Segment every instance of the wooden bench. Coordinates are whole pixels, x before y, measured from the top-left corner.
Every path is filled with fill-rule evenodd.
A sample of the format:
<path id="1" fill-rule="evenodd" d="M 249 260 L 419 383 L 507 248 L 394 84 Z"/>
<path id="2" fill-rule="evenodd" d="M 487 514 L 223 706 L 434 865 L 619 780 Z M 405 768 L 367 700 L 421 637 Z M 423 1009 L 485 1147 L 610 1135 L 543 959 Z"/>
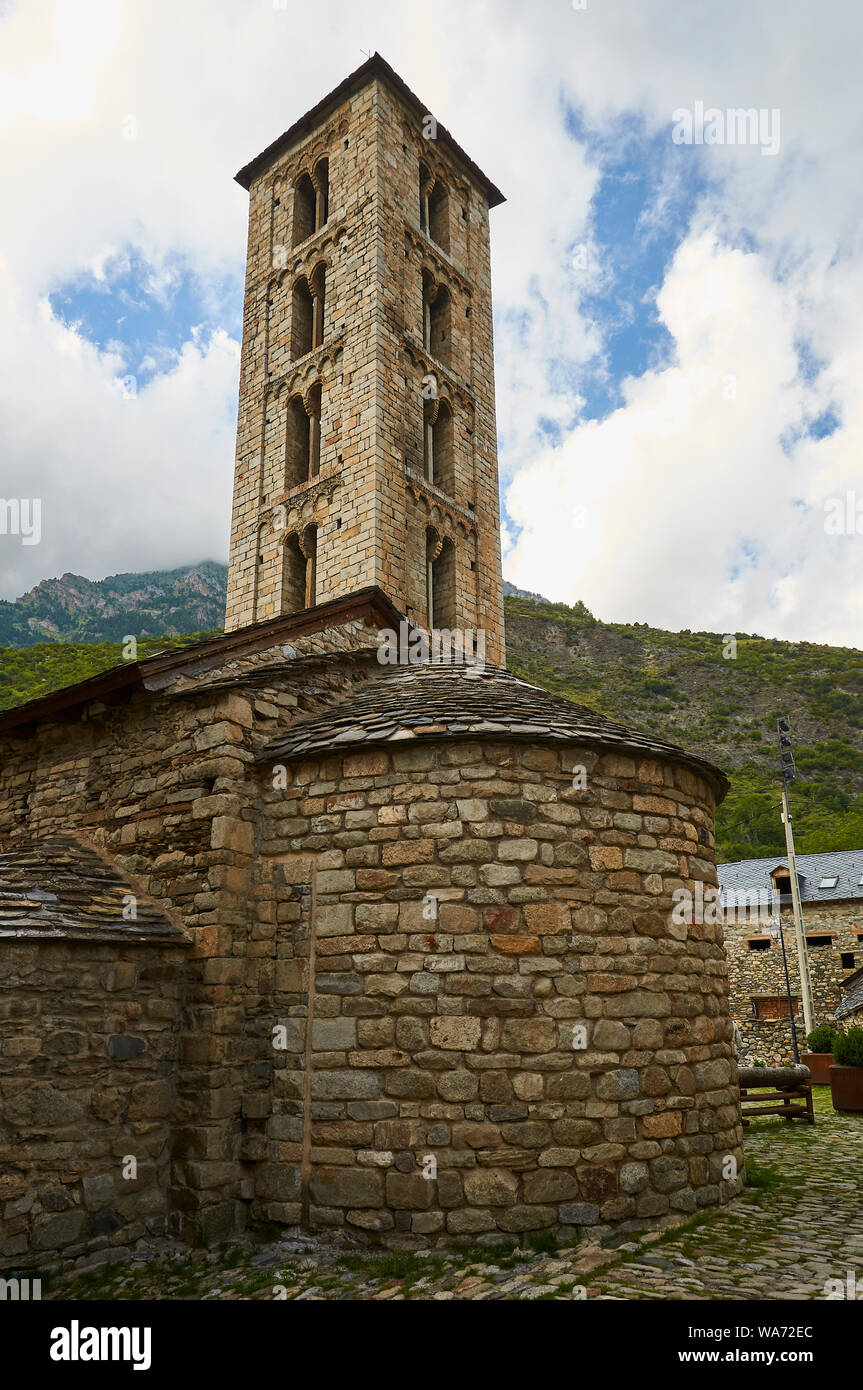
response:
<path id="1" fill-rule="evenodd" d="M 811 1125 L 815 1123 L 810 1072 L 807 1067 L 798 1066 L 793 1068 L 768 1068 L 744 1067 L 739 1069 L 740 1100 L 743 1126 L 749 1125 L 751 1117 L 774 1114 L 779 1115 L 790 1121 L 797 1118 L 802 1119 Z"/>

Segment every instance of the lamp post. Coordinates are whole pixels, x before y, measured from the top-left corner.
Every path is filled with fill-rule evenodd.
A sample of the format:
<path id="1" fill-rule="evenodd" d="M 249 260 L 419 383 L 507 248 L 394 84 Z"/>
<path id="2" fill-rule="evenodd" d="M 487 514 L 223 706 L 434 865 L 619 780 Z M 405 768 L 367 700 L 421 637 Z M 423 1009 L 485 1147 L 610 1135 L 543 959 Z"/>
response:
<path id="1" fill-rule="evenodd" d="M 778 940 L 781 946 L 790 1018 L 793 1057 L 795 1065 L 799 1065 L 799 1054 L 794 1014 L 794 1004 L 791 989 L 787 957 L 781 925 L 781 917 L 771 922 L 770 933 L 774 940 Z"/>
<path id="2" fill-rule="evenodd" d="M 786 718 L 779 718 L 777 725 L 781 755 L 782 797 L 782 817 L 784 825 L 799 971 L 804 1024 L 807 1034 L 814 1028 L 814 1014 L 807 948 L 804 932 L 794 846 L 789 791 L 789 784 L 796 778 L 790 723 Z"/>

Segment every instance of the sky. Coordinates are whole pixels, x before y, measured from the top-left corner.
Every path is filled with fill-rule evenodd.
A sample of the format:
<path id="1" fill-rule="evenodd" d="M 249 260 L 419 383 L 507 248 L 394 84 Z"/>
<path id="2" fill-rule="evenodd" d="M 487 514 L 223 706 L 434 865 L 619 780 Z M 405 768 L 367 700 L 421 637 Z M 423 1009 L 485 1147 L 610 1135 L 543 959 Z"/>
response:
<path id="1" fill-rule="evenodd" d="M 477 0 L 146 0 L 0 0 L 0 499 L 41 499 L 40 543 L 0 521 L 0 598 L 14 599 L 40 580 L 69 570 L 90 577 L 227 559 L 236 418 L 247 198 L 232 176 L 376 48 L 508 197 L 491 215 L 504 576 L 517 585 L 618 621 L 863 647 L 863 105 L 858 96 L 863 7 L 853 0 Z M 752 124 L 727 116 L 738 109 L 756 113 Z"/>

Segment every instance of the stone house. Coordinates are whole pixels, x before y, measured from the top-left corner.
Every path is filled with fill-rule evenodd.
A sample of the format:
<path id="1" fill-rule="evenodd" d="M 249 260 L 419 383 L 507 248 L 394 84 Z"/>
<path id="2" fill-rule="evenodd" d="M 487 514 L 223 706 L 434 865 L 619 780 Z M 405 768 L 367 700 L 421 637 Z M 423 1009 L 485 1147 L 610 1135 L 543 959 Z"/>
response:
<path id="1" fill-rule="evenodd" d="M 465 1237 L 490 1242 L 532 1231 L 632 1230 L 730 1199 L 742 1184 L 741 1132 L 721 927 L 673 920 L 672 893 L 716 883 L 713 816 L 728 782 L 705 761 L 530 685 L 505 671 L 499 541 L 488 213 L 503 197 L 377 54 L 238 175 L 251 200 L 227 630 L 223 637 L 128 664 L 0 715 L 0 1256 L 22 1266 L 89 1248 L 118 1250 L 164 1230 L 201 1243 L 222 1239 L 257 1221 L 296 1225 L 406 1246 Z M 457 633 L 455 657 L 440 661 L 415 638 Z"/>
<path id="2" fill-rule="evenodd" d="M 718 871 L 731 989 L 731 1013 L 741 1032 L 743 1053 L 775 1066 L 792 1057 L 790 1013 L 781 948 L 770 932 L 771 922 L 779 916 L 787 959 L 799 1047 L 805 1048 L 805 1043 L 788 861 L 779 856 L 718 865 Z M 843 996 L 843 988 L 863 964 L 863 850 L 796 855 L 796 861 L 816 1025 L 831 1022 Z"/>

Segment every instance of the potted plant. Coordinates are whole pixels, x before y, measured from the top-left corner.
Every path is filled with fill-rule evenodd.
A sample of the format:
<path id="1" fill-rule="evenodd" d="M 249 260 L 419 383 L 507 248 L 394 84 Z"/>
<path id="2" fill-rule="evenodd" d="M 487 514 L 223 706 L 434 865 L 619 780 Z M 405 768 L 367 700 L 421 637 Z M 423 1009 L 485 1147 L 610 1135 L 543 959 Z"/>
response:
<path id="1" fill-rule="evenodd" d="M 845 1033 L 837 1034 L 834 1040 L 834 1062 L 829 1068 L 829 1074 L 833 1106 L 835 1110 L 863 1112 L 863 1027 L 856 1026 L 848 1029 Z"/>
<path id="2" fill-rule="evenodd" d="M 806 1045 L 809 1051 L 801 1052 L 799 1061 L 810 1068 L 812 1085 L 830 1085 L 829 1067 L 834 1061 L 833 1046 L 837 1031 L 825 1023 L 814 1028 L 806 1037 Z"/>

